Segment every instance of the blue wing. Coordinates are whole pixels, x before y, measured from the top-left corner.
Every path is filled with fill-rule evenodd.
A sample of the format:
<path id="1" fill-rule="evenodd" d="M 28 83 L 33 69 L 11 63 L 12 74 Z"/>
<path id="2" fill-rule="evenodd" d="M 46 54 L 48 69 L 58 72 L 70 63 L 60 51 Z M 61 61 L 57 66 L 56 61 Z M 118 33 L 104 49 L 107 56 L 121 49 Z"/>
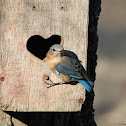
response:
<path id="1" fill-rule="evenodd" d="M 64 62 L 61 63 L 57 65 L 56 69 L 58 72 L 66 75 L 76 79 L 82 79 L 83 77 L 80 69 L 78 69 L 82 67 L 80 67 L 78 68 L 79 61 L 69 57 L 66 57 L 64 61 Z"/>

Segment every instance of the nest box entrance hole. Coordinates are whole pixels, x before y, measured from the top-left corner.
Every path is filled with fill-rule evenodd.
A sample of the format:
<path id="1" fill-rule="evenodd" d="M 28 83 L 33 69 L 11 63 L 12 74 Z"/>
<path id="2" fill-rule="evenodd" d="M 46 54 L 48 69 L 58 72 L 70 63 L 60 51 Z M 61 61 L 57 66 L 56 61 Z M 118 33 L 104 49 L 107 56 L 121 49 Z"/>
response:
<path id="1" fill-rule="evenodd" d="M 28 39 L 26 47 L 27 47 L 28 51 L 34 55 L 35 56 L 42 60 L 45 58 L 48 51 L 52 45 L 57 44 L 63 44 L 61 41 L 61 36 L 57 35 L 53 35 L 50 37 L 46 39 L 39 35 L 35 35 L 33 36 L 32 36 Z"/>

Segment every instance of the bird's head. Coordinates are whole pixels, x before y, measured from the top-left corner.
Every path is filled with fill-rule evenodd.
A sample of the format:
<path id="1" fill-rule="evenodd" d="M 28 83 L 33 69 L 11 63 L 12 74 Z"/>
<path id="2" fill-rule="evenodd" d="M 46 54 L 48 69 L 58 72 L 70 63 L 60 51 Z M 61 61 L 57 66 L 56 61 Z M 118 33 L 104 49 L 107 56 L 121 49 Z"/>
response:
<path id="1" fill-rule="evenodd" d="M 60 56 L 61 56 L 61 51 L 64 50 L 63 46 L 59 44 L 55 44 L 51 46 L 49 50 L 49 54 L 55 57 Z"/>

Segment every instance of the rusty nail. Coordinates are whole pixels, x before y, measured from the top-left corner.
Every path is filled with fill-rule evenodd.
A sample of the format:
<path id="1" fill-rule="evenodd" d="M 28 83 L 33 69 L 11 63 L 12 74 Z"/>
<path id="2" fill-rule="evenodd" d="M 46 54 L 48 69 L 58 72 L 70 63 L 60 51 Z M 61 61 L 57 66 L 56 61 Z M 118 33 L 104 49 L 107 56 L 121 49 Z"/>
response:
<path id="1" fill-rule="evenodd" d="M 5 79 L 6 78 L 2 76 L 1 78 L 0 76 L 0 81 L 4 81 Z"/>
<path id="2" fill-rule="evenodd" d="M 83 103 L 84 100 L 81 98 L 79 100 L 78 98 L 78 103 Z"/>

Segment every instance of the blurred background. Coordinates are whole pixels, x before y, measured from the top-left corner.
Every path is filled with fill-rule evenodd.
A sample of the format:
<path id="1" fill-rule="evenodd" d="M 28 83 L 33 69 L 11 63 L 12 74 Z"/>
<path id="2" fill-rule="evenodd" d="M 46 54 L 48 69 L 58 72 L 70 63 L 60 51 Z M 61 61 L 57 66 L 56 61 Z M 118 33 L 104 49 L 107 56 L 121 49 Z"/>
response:
<path id="1" fill-rule="evenodd" d="M 95 119 L 98 126 L 126 126 L 126 0 L 102 0 L 102 10 L 100 15 L 98 28 L 99 40 L 99 44 L 97 53 L 98 55 L 97 65 L 96 72 L 96 79 L 95 83 L 96 83 L 94 90 L 95 90 L 95 98 L 94 102 L 95 110 Z"/>

